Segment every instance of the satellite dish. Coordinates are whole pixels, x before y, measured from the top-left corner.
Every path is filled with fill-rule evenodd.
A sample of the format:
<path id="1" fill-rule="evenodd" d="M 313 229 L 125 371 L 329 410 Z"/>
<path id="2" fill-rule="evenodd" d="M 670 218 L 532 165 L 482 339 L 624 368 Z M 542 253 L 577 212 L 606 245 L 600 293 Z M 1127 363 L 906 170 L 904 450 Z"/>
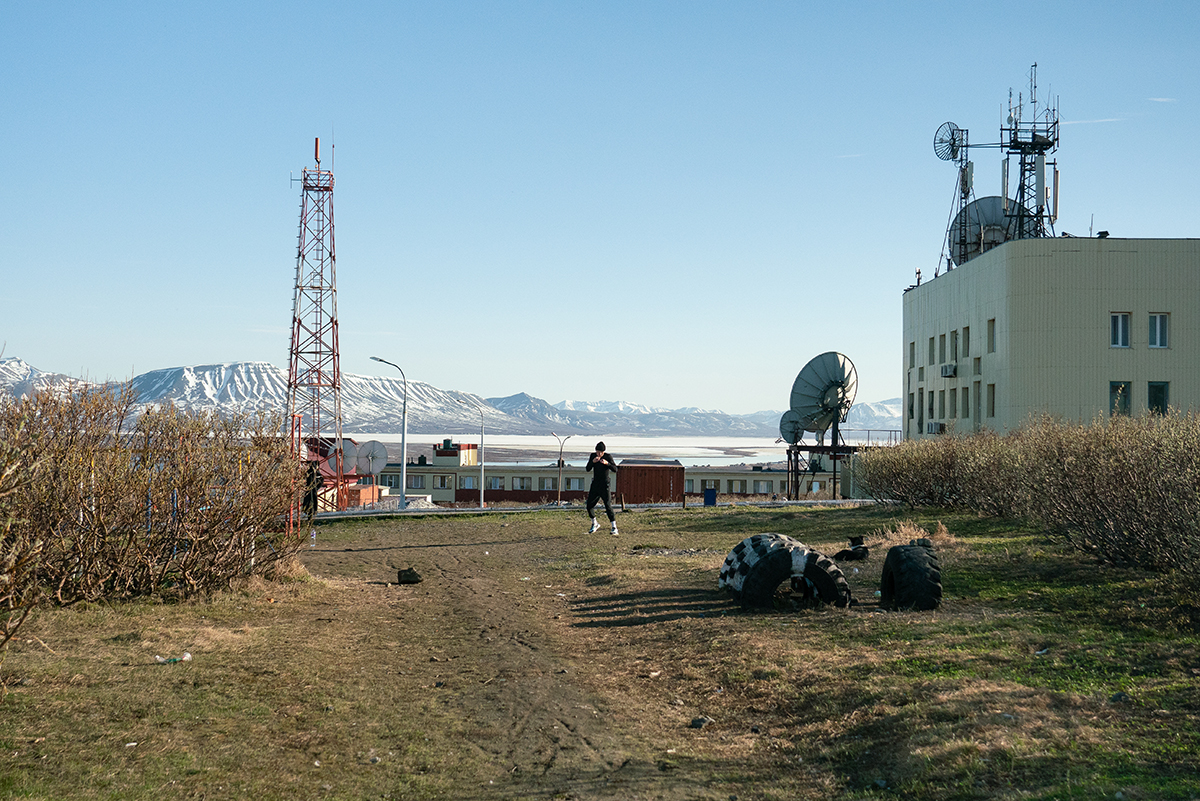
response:
<path id="1" fill-rule="evenodd" d="M 853 404 L 857 387 L 857 376 L 853 363 L 845 355 L 830 351 L 814 357 L 799 373 L 793 385 L 790 399 L 791 411 L 795 413 L 803 430 L 822 434 L 834 421 L 841 422 Z"/>
<path id="2" fill-rule="evenodd" d="M 357 445 L 351 440 L 342 438 L 339 442 L 339 446 L 329 459 L 334 460 L 340 451 L 342 463 L 342 473 L 347 474 L 354 473 L 357 459 Z M 331 463 L 331 468 L 335 465 Z"/>
<path id="3" fill-rule="evenodd" d="M 780 432 L 784 441 L 792 445 L 797 444 L 802 438 L 805 429 L 799 414 L 795 411 L 790 409 L 781 415 L 780 426 Z"/>
<path id="4" fill-rule="evenodd" d="M 363 443 L 357 447 L 357 457 L 356 461 L 357 473 L 361 475 L 378 475 L 387 464 L 388 455 L 386 446 L 382 442 L 373 440 Z"/>
<path id="5" fill-rule="evenodd" d="M 958 156 L 962 141 L 961 129 L 955 123 L 947 121 L 937 129 L 933 142 L 935 155 L 941 160 L 948 161 L 955 160 Z"/>
<path id="6" fill-rule="evenodd" d="M 1003 197 L 989 196 L 975 200 L 967 205 L 957 214 L 948 231 L 949 250 L 955 265 L 958 266 L 1005 242 L 1019 237 L 1010 232 L 1010 224 L 1015 218 L 1033 216 L 1026 210 L 1021 214 L 1023 207 L 1009 198 L 1009 211 L 1005 213 Z"/>

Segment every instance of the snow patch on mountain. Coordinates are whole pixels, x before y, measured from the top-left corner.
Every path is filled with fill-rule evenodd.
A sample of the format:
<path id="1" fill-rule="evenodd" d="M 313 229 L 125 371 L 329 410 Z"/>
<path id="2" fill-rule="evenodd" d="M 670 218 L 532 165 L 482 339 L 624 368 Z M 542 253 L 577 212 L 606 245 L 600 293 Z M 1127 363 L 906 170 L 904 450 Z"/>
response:
<path id="1" fill-rule="evenodd" d="M 627 415 L 669 413 L 673 411 L 680 411 L 631 403 L 624 401 L 581 401 L 565 400 L 553 405 L 558 409 L 564 411 L 584 412 L 608 414 L 622 414 Z"/>

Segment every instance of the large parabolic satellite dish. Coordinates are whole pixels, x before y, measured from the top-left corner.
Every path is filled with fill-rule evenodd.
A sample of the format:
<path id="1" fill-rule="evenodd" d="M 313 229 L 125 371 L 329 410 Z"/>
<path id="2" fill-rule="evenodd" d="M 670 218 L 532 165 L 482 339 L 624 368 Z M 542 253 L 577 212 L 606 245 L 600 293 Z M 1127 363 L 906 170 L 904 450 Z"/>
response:
<path id="1" fill-rule="evenodd" d="M 823 434 L 835 421 L 841 422 L 853 404 L 857 387 L 857 376 L 853 363 L 845 355 L 831 351 L 816 356 L 800 371 L 792 387 L 790 405 L 802 430 Z M 784 423 L 781 419 L 781 434 Z"/>
<path id="2" fill-rule="evenodd" d="M 986 196 L 973 201 L 959 211 L 948 230 L 949 251 L 956 266 L 960 266 L 967 261 L 1009 240 L 1020 238 L 1015 231 L 1015 221 L 1020 210 L 1026 218 L 1033 216 L 1013 199 L 1008 199 L 1006 212 L 1004 198 L 997 196 Z"/>

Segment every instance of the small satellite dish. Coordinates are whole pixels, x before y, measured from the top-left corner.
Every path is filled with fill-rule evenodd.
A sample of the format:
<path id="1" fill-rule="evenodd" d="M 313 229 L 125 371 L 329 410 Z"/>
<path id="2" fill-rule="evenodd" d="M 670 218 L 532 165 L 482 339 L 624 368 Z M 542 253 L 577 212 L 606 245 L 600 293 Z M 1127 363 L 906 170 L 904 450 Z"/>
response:
<path id="1" fill-rule="evenodd" d="M 957 214 L 948 231 L 949 251 L 956 267 L 1007 241 L 1018 238 L 1012 230 L 1014 219 L 1020 216 L 1032 217 L 1027 210 L 1021 215 L 1022 207 L 1010 198 L 1007 215 L 1004 208 L 1004 198 L 997 196 L 987 196 L 969 203 Z"/>
<path id="2" fill-rule="evenodd" d="M 351 440 L 343 438 L 337 451 L 340 451 L 342 462 L 342 473 L 346 475 L 355 471 L 358 450 L 356 444 Z M 337 457 L 337 452 L 331 455 L 331 460 Z M 331 467 L 335 466 L 331 463 Z"/>
<path id="3" fill-rule="evenodd" d="M 934 153 L 940 160 L 951 161 L 958 157 L 962 141 L 962 135 L 961 130 L 955 123 L 947 121 L 937 129 L 934 139 Z"/>
<path id="4" fill-rule="evenodd" d="M 822 434 L 833 423 L 842 421 L 852 405 L 856 394 L 857 376 L 853 363 L 845 355 L 831 351 L 816 356 L 800 371 L 793 385 L 790 399 L 791 411 L 796 413 L 803 430 Z"/>
<path id="5" fill-rule="evenodd" d="M 795 411 L 790 409 L 781 415 L 780 426 L 780 432 L 784 441 L 791 445 L 797 444 L 802 439 L 804 431 L 804 426 L 799 414 Z"/>
<path id="6" fill-rule="evenodd" d="M 378 475 L 386 467 L 388 456 L 387 449 L 383 442 L 372 440 L 361 444 L 357 448 L 356 466 L 358 475 Z"/>

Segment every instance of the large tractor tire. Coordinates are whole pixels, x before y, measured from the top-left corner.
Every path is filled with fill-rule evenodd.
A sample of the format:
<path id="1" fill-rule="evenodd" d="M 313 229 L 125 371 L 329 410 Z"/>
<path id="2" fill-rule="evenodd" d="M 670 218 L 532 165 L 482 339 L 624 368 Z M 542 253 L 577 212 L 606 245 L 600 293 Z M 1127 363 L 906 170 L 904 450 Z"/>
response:
<path id="1" fill-rule="evenodd" d="M 794 597 L 810 603 L 832 604 L 842 609 L 849 606 L 852 598 L 850 588 L 840 568 L 824 554 L 811 550 L 795 539 L 777 533 L 764 533 L 748 537 L 736 546 L 727 557 L 720 573 L 718 586 L 726 589 L 746 607 L 772 608 L 775 604 L 776 591 L 786 580 Z"/>
<path id="2" fill-rule="evenodd" d="M 893 546 L 888 552 L 883 566 L 881 580 L 881 606 L 888 609 L 905 611 L 909 610 L 926 611 L 937 609 L 940 605 L 943 593 L 940 564 L 930 541 L 923 538 L 906 545 Z"/>

